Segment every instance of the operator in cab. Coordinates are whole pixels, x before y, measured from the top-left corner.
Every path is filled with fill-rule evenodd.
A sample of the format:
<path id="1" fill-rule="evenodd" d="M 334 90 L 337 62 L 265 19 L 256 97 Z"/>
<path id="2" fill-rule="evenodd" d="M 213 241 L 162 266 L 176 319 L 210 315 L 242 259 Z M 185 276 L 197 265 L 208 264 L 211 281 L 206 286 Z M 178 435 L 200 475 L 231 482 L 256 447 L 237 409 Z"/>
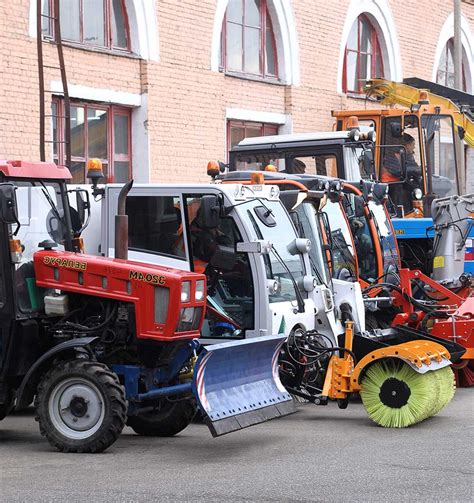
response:
<path id="1" fill-rule="evenodd" d="M 398 182 L 403 181 L 403 176 L 402 161 L 400 151 L 395 147 L 386 147 L 385 150 L 381 180 L 383 182 Z M 401 144 L 405 149 L 406 153 L 405 157 L 406 161 L 406 173 L 408 177 L 416 176 L 421 174 L 421 168 L 417 163 L 414 156 L 415 148 L 415 141 L 414 137 L 407 133 L 403 133 L 401 140 Z"/>

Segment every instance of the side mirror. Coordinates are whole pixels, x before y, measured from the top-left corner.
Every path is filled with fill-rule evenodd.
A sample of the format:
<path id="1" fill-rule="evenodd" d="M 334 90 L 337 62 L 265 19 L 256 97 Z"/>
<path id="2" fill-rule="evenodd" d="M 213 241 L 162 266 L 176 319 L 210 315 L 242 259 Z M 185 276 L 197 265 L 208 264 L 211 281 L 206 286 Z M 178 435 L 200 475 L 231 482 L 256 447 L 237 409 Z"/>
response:
<path id="1" fill-rule="evenodd" d="M 202 227 L 210 229 L 216 229 L 219 225 L 219 218 L 220 208 L 218 198 L 216 195 L 206 195 L 202 197 L 200 210 L 201 222 Z"/>
<path id="2" fill-rule="evenodd" d="M 80 189 L 75 189 L 76 197 L 76 206 L 81 226 L 84 226 L 84 223 L 89 220 L 90 216 L 90 201 L 89 194 L 86 190 Z"/>
<path id="3" fill-rule="evenodd" d="M 298 190 L 285 190 L 280 192 L 280 199 L 283 204 L 288 212 L 296 208 L 306 197 L 306 193 Z"/>
<path id="4" fill-rule="evenodd" d="M 11 183 L 0 183 L 0 219 L 3 223 L 10 224 L 18 223 L 18 214 L 16 194 L 16 187 Z"/>
<path id="5" fill-rule="evenodd" d="M 363 197 L 361 196 L 355 196 L 354 199 L 354 216 L 357 218 L 365 218 L 366 214 L 365 213 L 365 202 Z"/>
<path id="6" fill-rule="evenodd" d="M 365 149 L 362 153 L 359 159 L 361 171 L 361 176 L 370 176 L 374 175 L 374 160 L 373 151 L 370 149 Z"/>

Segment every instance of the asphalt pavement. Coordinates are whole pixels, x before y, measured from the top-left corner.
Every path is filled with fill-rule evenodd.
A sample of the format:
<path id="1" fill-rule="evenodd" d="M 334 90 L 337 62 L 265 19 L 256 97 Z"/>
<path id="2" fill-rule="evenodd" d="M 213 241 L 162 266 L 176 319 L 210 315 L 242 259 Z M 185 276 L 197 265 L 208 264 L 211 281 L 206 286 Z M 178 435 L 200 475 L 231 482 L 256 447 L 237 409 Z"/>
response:
<path id="1" fill-rule="evenodd" d="M 175 438 L 147 438 L 136 436 L 128 427 L 122 436 L 106 453 L 93 455 L 63 454 L 54 451 L 40 435 L 31 412 L 9 417 L 0 423 L 0 501 L 82 501 L 136 502 L 141 501 L 234 501 L 417 502 L 474 502 L 474 389 L 460 389 L 453 400 L 439 415 L 411 428 L 398 430 L 376 427 L 367 417 L 361 403 L 350 403 L 348 410 L 339 410 L 334 403 L 321 408 L 307 404 L 300 406 L 296 414 L 219 438 L 213 439 L 204 424 L 193 424 Z"/>

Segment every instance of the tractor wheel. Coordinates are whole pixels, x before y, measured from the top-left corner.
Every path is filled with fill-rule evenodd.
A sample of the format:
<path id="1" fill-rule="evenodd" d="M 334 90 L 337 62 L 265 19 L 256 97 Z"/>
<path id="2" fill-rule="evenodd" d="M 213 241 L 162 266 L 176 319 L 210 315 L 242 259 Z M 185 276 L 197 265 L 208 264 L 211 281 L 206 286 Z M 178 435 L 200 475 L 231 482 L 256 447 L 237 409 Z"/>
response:
<path id="1" fill-rule="evenodd" d="M 162 400 L 156 410 L 148 412 L 135 416 L 128 417 L 127 425 L 131 427 L 138 435 L 149 436 L 167 437 L 175 435 L 183 430 L 190 424 L 194 417 L 196 412 L 196 407 L 193 400 L 170 401 Z"/>
<path id="2" fill-rule="evenodd" d="M 44 375 L 38 387 L 35 401 L 36 419 L 39 423 L 41 434 L 46 437 L 51 445 L 63 452 L 95 453 L 103 451 L 115 442 L 124 427 L 126 421 L 127 405 L 124 389 L 121 385 L 116 374 L 103 364 L 95 362 L 77 360 L 60 363 Z"/>

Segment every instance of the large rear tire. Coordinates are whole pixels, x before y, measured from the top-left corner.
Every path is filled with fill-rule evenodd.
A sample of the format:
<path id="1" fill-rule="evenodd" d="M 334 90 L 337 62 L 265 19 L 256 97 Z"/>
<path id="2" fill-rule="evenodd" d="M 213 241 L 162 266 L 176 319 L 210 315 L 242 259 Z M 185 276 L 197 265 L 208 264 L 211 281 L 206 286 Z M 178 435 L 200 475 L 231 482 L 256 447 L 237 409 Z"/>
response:
<path id="1" fill-rule="evenodd" d="M 116 374 L 103 364 L 95 362 L 76 360 L 61 363 L 45 374 L 38 387 L 35 401 L 36 419 L 39 423 L 41 434 L 46 437 L 50 444 L 63 452 L 95 453 L 104 451 L 117 440 L 126 422 L 127 405 L 124 389 L 120 383 Z"/>
<path id="2" fill-rule="evenodd" d="M 193 400 L 183 400 L 174 402 L 163 400 L 160 404 L 160 408 L 153 411 L 134 416 L 129 417 L 127 423 L 137 434 L 144 436 L 149 436 L 166 437 L 173 436 L 185 429 L 192 421 L 196 413 L 196 407 Z"/>

